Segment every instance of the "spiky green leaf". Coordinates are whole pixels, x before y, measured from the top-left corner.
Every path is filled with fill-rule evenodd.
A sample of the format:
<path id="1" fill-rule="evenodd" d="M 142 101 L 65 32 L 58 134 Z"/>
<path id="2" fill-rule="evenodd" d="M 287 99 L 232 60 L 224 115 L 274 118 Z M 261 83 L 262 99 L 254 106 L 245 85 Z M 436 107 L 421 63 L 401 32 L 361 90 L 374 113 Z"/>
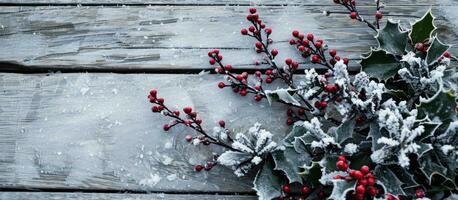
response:
<path id="1" fill-rule="evenodd" d="M 411 39 L 413 44 L 420 43 L 424 42 L 425 39 L 430 38 L 433 32 L 436 28 L 434 24 L 434 20 L 435 18 L 432 14 L 431 10 L 429 10 L 423 17 L 415 22 L 412 26 L 409 36 Z"/>
<path id="2" fill-rule="evenodd" d="M 434 37 L 433 38 L 431 44 L 427 52 L 426 60 L 427 64 L 431 64 L 438 60 L 451 46 L 443 43 L 436 37 L 438 36 Z"/>
<path id="3" fill-rule="evenodd" d="M 400 63 L 394 55 L 387 53 L 385 50 L 379 49 L 377 50 L 371 50 L 371 54 L 367 57 L 362 58 L 361 62 L 362 70 L 372 77 L 376 78 L 380 80 L 386 80 L 392 77 L 397 74 L 397 73 L 400 68 Z"/>
<path id="4" fill-rule="evenodd" d="M 254 188 L 252 189 L 256 190 L 257 194 L 260 199 L 272 199 L 277 197 L 281 195 L 281 191 L 282 181 L 281 177 L 274 173 L 274 162 L 270 159 L 268 159 L 264 164 L 263 166 L 258 172 L 254 181 Z"/>
<path id="5" fill-rule="evenodd" d="M 386 26 L 378 32 L 378 34 L 376 38 L 379 44 L 379 48 L 380 48 L 392 54 L 397 55 L 403 55 L 405 50 L 408 43 L 408 32 L 406 31 L 401 31 L 400 27 L 399 22 L 395 22 L 391 20 L 388 20 Z"/>

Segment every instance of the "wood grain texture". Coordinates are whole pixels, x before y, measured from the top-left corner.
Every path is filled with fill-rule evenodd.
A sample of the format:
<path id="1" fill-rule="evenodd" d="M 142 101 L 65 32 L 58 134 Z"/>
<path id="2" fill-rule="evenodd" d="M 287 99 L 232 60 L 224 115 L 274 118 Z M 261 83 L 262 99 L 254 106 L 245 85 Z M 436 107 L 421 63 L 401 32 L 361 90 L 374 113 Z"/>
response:
<path id="1" fill-rule="evenodd" d="M 266 101 L 259 103 L 234 94 L 229 90 L 220 90 L 216 86 L 222 77 L 211 75 L 170 75 L 82 74 L 69 74 L 33 75 L 11 74 L 0 74 L 0 188 L 96 190 L 106 191 L 120 190 L 170 192 L 252 192 L 251 177 L 238 178 L 229 170 L 223 167 L 216 167 L 213 171 L 197 173 L 193 171 L 193 165 L 204 163 L 211 156 L 207 146 L 195 147 L 184 142 L 184 136 L 193 132 L 185 127 L 175 128 L 170 132 L 162 132 L 162 125 L 170 122 L 157 114 L 152 114 L 146 96 L 150 89 L 155 88 L 159 89 L 159 95 L 166 98 L 166 103 L 172 108 L 177 107 L 192 106 L 204 119 L 204 126 L 211 130 L 220 119 L 225 119 L 229 127 L 236 131 L 245 130 L 258 121 L 278 136 L 286 134 L 287 127 L 278 125 L 284 123 L 286 116 L 284 107 L 277 105 L 270 107 Z"/>
<path id="2" fill-rule="evenodd" d="M 38 192 L 0 192 L 0 200 L 23 200 L 27 199 L 34 200 L 58 200 L 62 199 L 71 200 L 171 200 L 169 199 L 178 200 L 254 200 L 258 198 L 252 196 L 230 195 L 187 195 L 165 194 L 116 194 L 84 193 L 60 193 Z"/>
<path id="3" fill-rule="evenodd" d="M 315 6 L 328 5 L 333 2 L 330 0 L 259 0 L 220 0 L 216 1 L 208 0 L 198 0 L 200 1 L 192 0 L 0 0 L 0 3 L 9 4 L 34 4 L 55 5 L 76 4 L 103 5 L 187 5 L 191 6 L 208 5 L 218 6 L 235 5 L 256 5 L 260 6 L 265 5 L 302 5 Z M 394 1 L 387 1 L 392 5 L 435 5 L 437 1 L 435 0 L 398 0 Z M 370 5 L 374 2 L 370 1 L 362 1 L 357 3 L 360 5 Z"/>
<path id="4" fill-rule="evenodd" d="M 12 62 L 29 67 L 63 69 L 73 68 L 88 69 L 151 69 L 159 71 L 170 70 L 211 69 L 206 54 L 210 49 L 217 48 L 221 49 L 226 61 L 238 68 L 262 68 L 252 64 L 260 58 L 248 44 L 253 44 L 252 40 L 239 34 L 239 29 L 248 25 L 244 20 L 248 6 L 229 6 L 217 9 L 213 6 L 149 6 L 147 7 L 0 7 L 0 61 Z M 292 57 L 300 61 L 304 61 L 287 42 L 293 29 L 314 33 L 319 37 L 324 39 L 329 46 L 338 50 L 341 56 L 347 56 L 353 59 L 358 59 L 360 54 L 369 50 L 370 46 L 376 45 L 372 32 L 363 24 L 349 20 L 346 14 L 333 14 L 329 17 L 321 15 L 323 10 L 332 10 L 343 11 L 340 7 L 328 6 L 288 6 L 282 7 L 262 6 L 259 11 L 268 25 L 274 29 L 273 38 L 275 42 L 272 47 L 281 50 L 277 60 L 281 61 L 287 57 Z M 426 6 L 389 6 L 385 10 L 386 18 L 394 18 L 403 20 L 404 24 L 422 15 L 430 7 Z M 439 16 L 438 21 L 442 39 L 453 44 L 458 43 L 452 25 L 446 22 L 445 18 Z M 362 14 L 373 13 L 368 7 L 363 7 Z M 439 7 L 433 7 L 434 12 L 440 16 Z M 358 68 L 357 63 L 351 62 L 352 69 Z M 303 67 L 314 67 L 309 64 L 304 64 Z M 451 52 L 457 52 L 455 47 Z M 3 67 L 3 71 L 9 70 Z"/>

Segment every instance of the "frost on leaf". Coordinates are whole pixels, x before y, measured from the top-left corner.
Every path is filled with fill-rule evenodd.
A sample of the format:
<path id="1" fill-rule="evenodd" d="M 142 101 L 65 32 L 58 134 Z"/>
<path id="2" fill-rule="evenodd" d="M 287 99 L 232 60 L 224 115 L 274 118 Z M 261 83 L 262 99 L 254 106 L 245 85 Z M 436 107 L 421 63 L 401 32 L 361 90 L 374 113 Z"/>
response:
<path id="1" fill-rule="evenodd" d="M 257 123 L 247 131 L 247 133 L 237 133 L 235 140 L 231 145 L 234 150 L 229 150 L 220 155 L 217 160 L 218 163 L 232 168 L 237 176 L 242 176 L 246 174 L 253 166 L 260 164 L 262 160 L 266 158 L 268 154 L 281 148 L 272 139 L 272 134 L 264 129 L 261 129 L 261 125 Z"/>
<path id="2" fill-rule="evenodd" d="M 281 177 L 276 174 L 273 169 L 274 168 L 274 164 L 272 160 L 271 159 L 267 159 L 266 163 L 263 165 L 262 169 L 259 170 L 254 181 L 254 188 L 259 198 L 259 199 L 266 200 L 270 200 L 277 197 L 281 195 L 281 191 L 282 181 Z"/>
<path id="3" fill-rule="evenodd" d="M 301 105 L 293 96 L 294 92 L 295 91 L 291 89 L 287 89 L 281 88 L 283 89 L 272 90 L 267 90 L 265 91 L 269 104 L 271 104 L 271 103 L 279 100 L 283 102 L 295 105 Z"/>

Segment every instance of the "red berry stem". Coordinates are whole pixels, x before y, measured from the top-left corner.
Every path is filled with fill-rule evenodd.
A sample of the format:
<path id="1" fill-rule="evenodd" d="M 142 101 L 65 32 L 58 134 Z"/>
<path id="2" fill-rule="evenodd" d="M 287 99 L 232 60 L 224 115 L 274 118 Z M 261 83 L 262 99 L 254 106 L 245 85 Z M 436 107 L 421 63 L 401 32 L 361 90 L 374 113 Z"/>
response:
<path id="1" fill-rule="evenodd" d="M 380 29 L 380 21 L 382 17 L 381 8 L 382 7 L 380 3 L 380 0 L 377 0 L 376 3 L 376 9 L 377 7 L 376 16 L 376 25 L 377 29 Z"/>
<path id="2" fill-rule="evenodd" d="M 152 90 L 148 97 L 151 103 L 158 105 L 152 107 L 152 112 L 159 112 L 168 117 L 172 118 L 173 120 L 172 124 L 168 124 L 164 125 L 164 130 L 167 131 L 171 128 L 179 124 L 183 124 L 189 127 L 202 135 L 207 140 L 209 144 L 213 144 L 227 148 L 234 151 L 240 151 L 233 148 L 229 145 L 211 136 L 203 129 L 201 125 L 202 121 L 197 118 L 197 113 L 191 111 L 192 109 L 188 107 L 184 108 L 184 110 L 187 115 L 189 119 L 181 118 L 178 111 L 173 111 L 167 107 L 164 103 L 164 98 L 156 98 L 156 90 Z"/>
<path id="3" fill-rule="evenodd" d="M 359 13 L 356 7 L 356 0 L 334 0 L 335 3 L 344 6 L 349 12 L 350 10 L 350 17 L 359 21 L 367 24 L 367 26 L 377 32 L 378 30 L 379 29 L 370 22 L 363 18 Z M 380 5 L 379 0 L 377 0 L 377 12 L 380 8 Z M 376 24 L 378 23 L 377 21 Z"/>

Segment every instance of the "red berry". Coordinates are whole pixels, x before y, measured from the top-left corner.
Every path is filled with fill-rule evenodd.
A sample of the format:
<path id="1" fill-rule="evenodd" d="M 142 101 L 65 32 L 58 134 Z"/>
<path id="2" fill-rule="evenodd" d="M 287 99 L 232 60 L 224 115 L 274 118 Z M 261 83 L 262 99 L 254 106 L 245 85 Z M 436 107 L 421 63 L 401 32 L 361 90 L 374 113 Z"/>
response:
<path id="1" fill-rule="evenodd" d="M 192 112 L 192 108 L 190 107 L 187 107 L 183 108 L 183 110 L 186 114 L 190 114 Z"/>
<path id="2" fill-rule="evenodd" d="M 360 172 L 362 171 L 356 170 L 353 175 L 354 178 L 359 180 L 363 178 L 365 176 Z"/>
<path id="3" fill-rule="evenodd" d="M 321 103 L 318 101 L 317 100 L 314 104 L 315 108 L 320 109 L 321 107 Z"/>
<path id="4" fill-rule="evenodd" d="M 314 35 L 312 34 L 307 34 L 307 40 L 312 41 L 313 41 L 314 37 Z"/>
<path id="5" fill-rule="evenodd" d="M 298 37 L 299 40 L 303 40 L 304 39 L 304 35 L 303 34 L 299 34 Z"/>
<path id="6" fill-rule="evenodd" d="M 154 106 L 151 108 L 152 112 L 159 112 L 160 111 L 158 107 L 156 106 Z"/>
<path id="7" fill-rule="evenodd" d="M 270 28 L 266 28 L 265 31 L 266 34 L 269 35 L 272 33 L 272 29 Z M 264 24 L 263 23 L 263 25 L 264 25 Z"/>
<path id="8" fill-rule="evenodd" d="M 157 101 L 158 103 L 163 104 L 165 100 L 164 98 L 158 98 Z"/>
<path id="9" fill-rule="evenodd" d="M 317 42 L 316 41 L 315 46 L 317 49 L 321 49 L 322 45 L 322 43 L 321 42 Z"/>
<path id="10" fill-rule="evenodd" d="M 329 54 L 331 57 L 335 57 L 337 52 L 335 49 L 331 49 L 330 51 L 329 49 Z"/>
<path id="11" fill-rule="evenodd" d="M 292 62 L 291 65 L 291 66 L 293 69 L 297 69 L 299 66 L 300 65 L 296 62 Z"/>
<path id="12" fill-rule="evenodd" d="M 232 66 L 228 64 L 229 65 L 227 65 L 223 68 L 227 71 L 231 71 L 232 70 Z"/>
<path id="13" fill-rule="evenodd" d="M 289 42 L 290 45 L 292 45 L 296 44 L 296 41 L 293 39 L 292 38 Z"/>
<path id="14" fill-rule="evenodd" d="M 154 90 L 154 89 L 150 91 L 150 94 L 152 97 L 156 97 L 157 95 L 157 90 Z M 446 51 L 446 53 L 447 53 L 447 52 Z M 444 53 L 444 55 L 445 55 L 445 54 Z"/>
<path id="15" fill-rule="evenodd" d="M 320 62 L 320 57 L 317 55 L 313 55 L 311 59 L 312 63 L 316 63 Z"/>
<path id="16" fill-rule="evenodd" d="M 274 81 L 270 78 L 266 78 L 265 81 L 268 85 L 269 84 L 273 82 Z"/>
<path id="17" fill-rule="evenodd" d="M 339 170 L 346 171 L 348 169 L 348 165 L 343 161 L 338 161 L 336 164 L 336 165 Z"/>
<path id="18" fill-rule="evenodd" d="M 343 58 L 343 61 L 345 65 L 348 65 L 349 63 L 349 58 Z"/>
<path id="19" fill-rule="evenodd" d="M 322 101 L 320 105 L 322 109 L 323 108 L 324 109 L 325 108 L 329 105 L 328 104 L 326 101 Z"/>
<path id="20" fill-rule="evenodd" d="M 369 190 L 369 195 L 373 197 L 377 195 L 378 192 L 376 188 L 372 187 L 370 187 Z"/>
<path id="21" fill-rule="evenodd" d="M 195 167 L 195 171 L 198 172 L 202 171 L 203 168 L 205 168 L 201 165 L 196 165 Z"/>
<path id="22" fill-rule="evenodd" d="M 251 8 L 250 7 L 249 12 L 252 14 L 256 13 L 257 9 L 256 11 L 256 8 Z"/>
<path id="23" fill-rule="evenodd" d="M 367 184 L 367 180 L 366 179 L 362 179 L 358 181 L 359 186 L 360 185 L 362 185 L 366 186 Z"/>
<path id="24" fill-rule="evenodd" d="M 179 116 L 180 115 L 180 111 L 175 111 L 173 112 L 175 116 Z"/>
<path id="25" fill-rule="evenodd" d="M 246 89 L 242 89 L 240 92 L 241 97 L 242 96 L 246 96 L 247 94 L 247 90 Z"/>
<path id="26" fill-rule="evenodd" d="M 364 121 L 364 117 L 361 116 L 357 118 L 356 121 L 357 124 L 362 124 Z"/>
<path id="27" fill-rule="evenodd" d="M 265 74 L 268 76 L 272 75 L 272 70 L 266 70 Z"/>
<path id="28" fill-rule="evenodd" d="M 395 200 L 395 198 L 390 194 L 387 195 L 387 200 Z"/>
<path id="29" fill-rule="evenodd" d="M 306 51 L 305 50 L 305 47 L 301 45 L 301 46 L 298 47 L 298 50 L 302 52 Z"/>
<path id="30" fill-rule="evenodd" d="M 415 194 L 417 198 L 424 198 L 425 196 L 425 192 L 421 189 L 417 189 Z"/>
<path id="31" fill-rule="evenodd" d="M 417 43 L 415 46 L 416 50 L 419 51 L 424 51 L 425 49 L 424 44 L 422 43 Z"/>
<path id="32" fill-rule="evenodd" d="M 381 11 L 377 11 L 375 15 L 376 19 L 378 20 L 382 19 L 383 15 Z"/>
<path id="33" fill-rule="evenodd" d="M 301 192 L 304 194 L 307 194 L 311 192 L 311 189 L 309 187 L 305 186 L 301 188 Z"/>
<path id="34" fill-rule="evenodd" d="M 369 167 L 365 165 L 361 167 L 360 171 L 365 175 L 369 173 L 370 171 Z"/>
<path id="35" fill-rule="evenodd" d="M 243 35 L 247 35 L 248 34 L 248 30 L 246 29 L 241 29 L 241 34 Z"/>
<path id="36" fill-rule="evenodd" d="M 272 49 L 271 52 L 272 56 L 274 57 L 278 55 L 278 50 L 276 49 Z"/>
<path id="37" fill-rule="evenodd" d="M 218 123 L 220 127 L 224 128 L 225 126 L 225 121 L 224 120 L 220 120 Z"/>
<path id="38" fill-rule="evenodd" d="M 352 19 L 356 19 L 357 17 L 357 13 L 355 12 L 351 12 L 350 15 L 351 20 Z"/>
<path id="39" fill-rule="evenodd" d="M 288 126 L 290 126 L 294 124 L 294 123 L 293 119 L 289 118 L 288 118 L 286 123 L 287 123 Z"/>
<path id="40" fill-rule="evenodd" d="M 212 65 L 214 65 L 216 62 L 216 60 L 212 58 L 209 60 L 209 64 Z"/>
<path id="41" fill-rule="evenodd" d="M 281 196 L 280 196 L 276 199 L 279 200 L 283 200 L 285 199 Z"/>
<path id="42" fill-rule="evenodd" d="M 169 131 L 171 127 L 169 126 L 171 125 L 165 124 L 163 127 L 164 132 L 165 131 Z"/>
<path id="43" fill-rule="evenodd" d="M 185 138 L 185 139 L 187 142 L 191 142 L 193 139 L 194 138 L 190 135 L 186 135 Z"/>
<path id="44" fill-rule="evenodd" d="M 299 35 L 299 31 L 295 30 L 292 32 L 292 35 L 297 38 Z"/>
<path id="45" fill-rule="evenodd" d="M 325 90 L 327 92 L 332 93 L 336 91 L 336 87 L 332 84 L 328 84 L 330 85 L 326 85 Z"/>
<path id="46" fill-rule="evenodd" d="M 298 115 L 305 115 L 305 110 L 301 108 L 301 109 L 298 110 Z"/>
<path id="47" fill-rule="evenodd" d="M 357 185 L 356 192 L 358 194 L 364 194 L 366 190 L 365 186 L 361 185 L 359 185 L 358 187 Z"/>
<path id="48" fill-rule="evenodd" d="M 447 58 L 450 58 L 451 56 L 449 52 L 448 51 L 444 53 L 443 56 Z"/>
<path id="49" fill-rule="evenodd" d="M 247 29 L 251 32 L 254 32 L 256 30 L 254 26 L 251 26 Z"/>
<path id="50" fill-rule="evenodd" d="M 345 156 L 339 156 L 338 159 L 338 161 L 342 161 L 346 162 L 347 160 Z"/>
<path id="51" fill-rule="evenodd" d="M 284 191 L 282 192 L 289 193 L 291 192 L 289 185 L 283 185 L 282 190 Z"/>
<path id="52" fill-rule="evenodd" d="M 222 89 L 223 88 L 225 87 L 225 83 L 223 82 L 219 82 L 218 85 L 218 87 Z"/>
<path id="53" fill-rule="evenodd" d="M 367 185 L 372 186 L 376 185 L 375 184 L 375 179 L 373 178 L 367 178 Z"/>
<path id="54" fill-rule="evenodd" d="M 285 62 L 287 65 L 291 65 L 292 61 L 292 59 L 291 58 L 287 58 L 286 60 L 285 58 Z"/>
<path id="55" fill-rule="evenodd" d="M 263 47 L 262 43 L 258 42 L 255 43 L 256 48 L 260 49 L 264 48 Z"/>
<path id="56" fill-rule="evenodd" d="M 255 101 L 261 101 L 263 97 L 261 97 L 263 96 L 258 94 L 256 95 L 255 96 Z"/>

